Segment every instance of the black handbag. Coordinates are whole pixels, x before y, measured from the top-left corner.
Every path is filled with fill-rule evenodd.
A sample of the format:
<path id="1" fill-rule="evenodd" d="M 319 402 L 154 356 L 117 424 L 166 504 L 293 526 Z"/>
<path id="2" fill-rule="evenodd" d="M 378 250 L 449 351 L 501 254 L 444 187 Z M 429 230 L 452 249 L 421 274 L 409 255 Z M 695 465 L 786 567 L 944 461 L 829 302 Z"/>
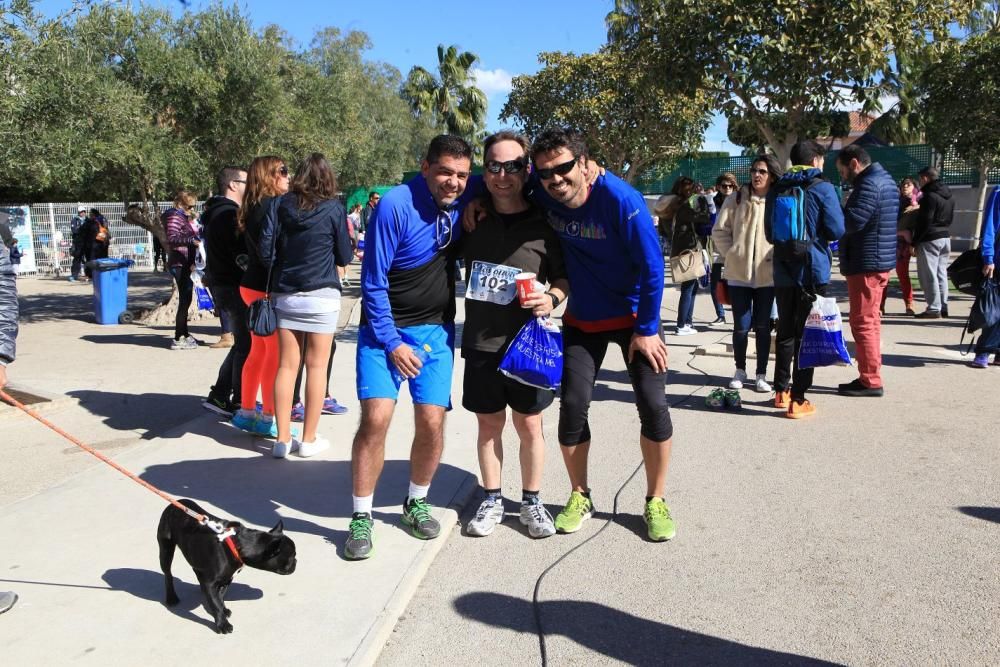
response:
<path id="1" fill-rule="evenodd" d="M 274 334 L 277 328 L 277 317 L 273 303 L 270 298 L 272 272 L 274 261 L 274 251 L 279 233 L 277 213 L 277 196 L 272 201 L 269 211 L 269 215 L 273 215 L 275 226 L 275 231 L 272 238 L 272 243 L 268 270 L 265 296 L 251 303 L 248 308 L 247 315 L 247 325 L 249 330 L 257 336 L 266 337 Z"/>
<path id="2" fill-rule="evenodd" d="M 983 281 L 981 253 L 979 249 L 971 249 L 964 252 L 950 264 L 947 270 L 948 275 L 957 290 L 962 293 L 974 296 L 978 295 Z"/>

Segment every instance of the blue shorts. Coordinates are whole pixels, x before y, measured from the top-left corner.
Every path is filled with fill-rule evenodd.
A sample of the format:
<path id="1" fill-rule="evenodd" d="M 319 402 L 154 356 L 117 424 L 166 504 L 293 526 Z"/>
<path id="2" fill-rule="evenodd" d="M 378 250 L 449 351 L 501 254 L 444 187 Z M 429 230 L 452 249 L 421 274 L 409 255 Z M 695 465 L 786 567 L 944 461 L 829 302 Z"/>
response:
<path id="1" fill-rule="evenodd" d="M 417 377 L 407 381 L 413 403 L 436 405 L 451 409 L 450 393 L 454 363 L 454 347 L 455 331 L 454 324 L 425 324 L 398 329 L 404 343 L 415 349 L 428 345 L 431 350 Z M 389 354 L 377 340 L 370 325 L 360 327 L 356 361 L 357 399 L 385 398 L 397 400 L 401 383 L 396 373 L 391 372 L 395 367 L 389 358 Z"/>

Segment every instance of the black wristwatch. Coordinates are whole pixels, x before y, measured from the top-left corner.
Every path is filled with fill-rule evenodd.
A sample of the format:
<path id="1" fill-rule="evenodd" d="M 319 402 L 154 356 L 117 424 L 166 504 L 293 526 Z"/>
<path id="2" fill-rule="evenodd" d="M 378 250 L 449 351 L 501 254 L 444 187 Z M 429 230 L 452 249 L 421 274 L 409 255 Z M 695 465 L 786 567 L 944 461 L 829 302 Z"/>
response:
<path id="1" fill-rule="evenodd" d="M 551 291 L 544 292 L 551 297 L 553 304 L 553 310 L 557 308 L 560 304 L 563 301 L 558 297 Z"/>

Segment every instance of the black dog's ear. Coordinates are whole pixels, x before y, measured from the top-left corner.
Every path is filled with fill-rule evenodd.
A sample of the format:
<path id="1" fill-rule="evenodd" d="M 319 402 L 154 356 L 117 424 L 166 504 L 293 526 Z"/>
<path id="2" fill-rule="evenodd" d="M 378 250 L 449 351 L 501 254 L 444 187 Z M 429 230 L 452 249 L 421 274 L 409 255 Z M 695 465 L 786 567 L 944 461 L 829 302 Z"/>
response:
<path id="1" fill-rule="evenodd" d="M 277 524 L 269 531 L 270 534 L 279 535 L 283 534 L 283 521 L 279 520 Z"/>

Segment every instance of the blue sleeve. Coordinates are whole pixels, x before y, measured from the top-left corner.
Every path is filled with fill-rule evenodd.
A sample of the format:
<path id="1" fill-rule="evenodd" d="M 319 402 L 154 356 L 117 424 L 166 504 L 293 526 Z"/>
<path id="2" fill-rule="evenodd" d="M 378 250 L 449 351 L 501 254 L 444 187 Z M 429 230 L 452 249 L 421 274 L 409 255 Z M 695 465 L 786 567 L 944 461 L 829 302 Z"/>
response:
<path id="1" fill-rule="evenodd" d="M 817 220 L 817 237 L 827 241 L 837 241 L 845 235 L 845 219 L 836 192 L 832 185 L 824 182 L 816 185 L 810 192 L 815 191 L 816 196 L 807 198 L 807 219 Z"/>
<path id="2" fill-rule="evenodd" d="M 267 211 L 261 223 L 261 231 L 258 239 L 257 254 L 262 264 L 266 267 L 271 267 L 274 263 L 276 252 L 276 237 L 278 233 L 278 204 L 281 197 L 273 197 L 266 203 Z"/>
<path id="3" fill-rule="evenodd" d="M 850 234 L 860 232 L 876 219 L 874 215 L 878 202 L 878 185 L 871 179 L 866 179 L 851 194 L 843 211 L 844 216 L 845 234 Z"/>
<path id="4" fill-rule="evenodd" d="M 995 264 L 995 250 L 996 239 L 1000 225 L 1000 186 L 991 193 L 985 208 L 980 245 L 980 249 L 984 265 Z"/>
<path id="5" fill-rule="evenodd" d="M 388 296 L 388 274 L 393 262 L 402 232 L 402 225 L 396 209 L 381 202 L 370 217 L 366 231 L 364 256 L 362 261 L 361 276 L 362 308 L 376 338 L 389 353 L 402 344 L 402 339 L 395 325 Z"/>
<path id="6" fill-rule="evenodd" d="M 620 200 L 619 210 L 614 212 L 612 219 L 620 221 L 622 238 L 624 239 L 633 263 L 639 274 L 639 300 L 636 315 L 635 333 L 644 336 L 656 335 L 660 329 L 660 307 L 662 299 L 664 267 L 662 254 L 657 232 L 644 200 L 637 192 L 632 191 Z"/>

